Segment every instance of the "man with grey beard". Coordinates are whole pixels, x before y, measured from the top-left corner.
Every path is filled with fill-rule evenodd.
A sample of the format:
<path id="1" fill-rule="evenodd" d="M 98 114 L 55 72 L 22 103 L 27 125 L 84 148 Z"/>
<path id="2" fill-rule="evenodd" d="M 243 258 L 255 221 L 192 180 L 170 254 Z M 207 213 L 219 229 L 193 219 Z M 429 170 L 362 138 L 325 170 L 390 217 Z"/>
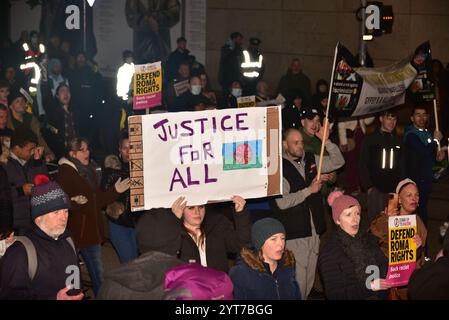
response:
<path id="1" fill-rule="evenodd" d="M 66 229 L 68 218 L 68 210 L 70 206 L 70 199 L 57 183 L 50 181 L 45 175 L 37 175 L 31 193 L 31 217 L 34 223 L 25 237 L 17 237 L 15 243 L 8 248 L 2 260 L 0 271 L 0 300 L 6 299 L 17 300 L 81 300 L 84 296 L 80 289 L 81 282 L 77 255 L 71 239 Z"/>

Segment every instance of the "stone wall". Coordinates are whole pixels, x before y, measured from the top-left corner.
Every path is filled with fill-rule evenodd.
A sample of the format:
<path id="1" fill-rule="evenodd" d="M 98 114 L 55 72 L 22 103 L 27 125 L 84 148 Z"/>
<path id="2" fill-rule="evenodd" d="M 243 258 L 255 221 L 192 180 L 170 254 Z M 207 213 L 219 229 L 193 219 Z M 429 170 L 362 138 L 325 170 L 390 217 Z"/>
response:
<path id="1" fill-rule="evenodd" d="M 292 58 L 299 57 L 302 61 L 304 73 L 311 78 L 313 86 L 320 77 L 329 81 L 332 59 L 335 46 L 338 40 L 356 55 L 358 50 L 359 24 L 355 17 L 355 12 L 360 5 L 360 0 L 207 0 L 207 68 L 214 88 L 219 89 L 217 78 L 220 49 L 231 32 L 240 31 L 245 37 L 245 47 L 249 37 L 256 36 L 262 40 L 261 48 L 266 62 L 265 78 L 274 92 L 280 78 L 286 71 Z M 427 40 L 431 42 L 433 57 L 442 60 L 445 66 L 449 61 L 449 0 L 383 0 L 384 4 L 393 6 L 395 17 L 393 33 L 379 37 L 368 43 L 368 49 L 376 66 L 383 66 L 407 56 L 421 43 Z"/>

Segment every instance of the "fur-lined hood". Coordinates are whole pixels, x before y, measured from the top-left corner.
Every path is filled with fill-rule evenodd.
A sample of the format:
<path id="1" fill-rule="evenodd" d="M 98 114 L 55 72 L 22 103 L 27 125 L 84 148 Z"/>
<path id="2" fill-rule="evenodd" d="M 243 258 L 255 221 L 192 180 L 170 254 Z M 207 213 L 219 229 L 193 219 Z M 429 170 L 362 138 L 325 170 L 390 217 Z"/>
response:
<path id="1" fill-rule="evenodd" d="M 266 272 L 265 266 L 258 256 L 258 253 L 251 250 L 247 248 L 243 248 L 241 251 L 240 256 L 243 262 L 247 264 L 251 269 L 261 272 Z M 292 251 L 285 249 L 282 259 L 282 267 L 295 267 L 295 259 L 294 255 Z"/>

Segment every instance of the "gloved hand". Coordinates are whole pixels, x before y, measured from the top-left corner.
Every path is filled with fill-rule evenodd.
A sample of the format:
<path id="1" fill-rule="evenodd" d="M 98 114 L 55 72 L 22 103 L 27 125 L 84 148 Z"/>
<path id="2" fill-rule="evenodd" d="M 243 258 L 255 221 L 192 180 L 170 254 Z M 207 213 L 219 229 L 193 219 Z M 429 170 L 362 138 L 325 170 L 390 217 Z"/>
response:
<path id="1" fill-rule="evenodd" d="M 115 188 L 118 193 L 123 193 L 129 189 L 130 187 L 130 180 L 131 179 L 127 178 L 123 180 L 120 178 L 116 181 L 115 186 Z"/>
<path id="2" fill-rule="evenodd" d="M 77 195 L 79 196 L 75 196 L 71 198 L 71 201 L 73 201 L 79 205 L 83 205 L 87 203 L 88 201 L 88 200 L 85 196 L 81 195 Z"/>

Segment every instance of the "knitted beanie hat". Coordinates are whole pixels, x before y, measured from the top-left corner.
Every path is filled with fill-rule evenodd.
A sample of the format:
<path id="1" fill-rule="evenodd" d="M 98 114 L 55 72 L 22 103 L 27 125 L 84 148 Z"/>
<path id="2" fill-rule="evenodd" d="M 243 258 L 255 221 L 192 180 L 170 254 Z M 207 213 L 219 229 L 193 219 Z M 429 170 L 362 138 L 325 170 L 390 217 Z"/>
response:
<path id="1" fill-rule="evenodd" d="M 333 191 L 335 192 L 330 193 L 328 197 L 328 203 L 332 208 L 332 216 L 335 223 L 337 223 L 339 217 L 343 211 L 344 210 L 353 206 L 356 206 L 361 207 L 358 201 L 354 198 L 350 196 L 342 194 L 344 193 L 340 191 Z"/>
<path id="2" fill-rule="evenodd" d="M 31 216 L 33 221 L 38 217 L 49 213 L 55 211 L 63 209 L 70 209 L 70 201 L 68 196 L 56 182 L 50 181 L 48 177 L 44 175 L 37 175 L 34 180 L 35 184 L 31 192 Z"/>
<path id="3" fill-rule="evenodd" d="M 252 227 L 252 243 L 256 250 L 260 250 L 260 248 L 264 245 L 265 241 L 273 235 L 280 233 L 286 234 L 285 229 L 281 222 L 275 219 L 271 218 L 265 218 L 255 222 Z"/>

